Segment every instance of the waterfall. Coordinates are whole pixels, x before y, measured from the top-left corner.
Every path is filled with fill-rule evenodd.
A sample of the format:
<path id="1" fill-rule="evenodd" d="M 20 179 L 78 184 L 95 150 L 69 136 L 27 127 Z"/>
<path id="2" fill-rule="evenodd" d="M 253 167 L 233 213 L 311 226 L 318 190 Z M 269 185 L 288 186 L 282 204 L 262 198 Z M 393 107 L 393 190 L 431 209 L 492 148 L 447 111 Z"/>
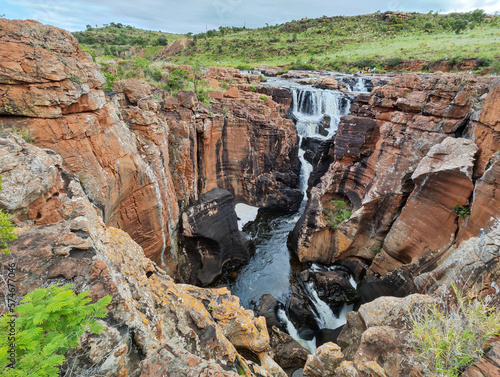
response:
<path id="1" fill-rule="evenodd" d="M 316 342 L 315 338 L 308 341 L 300 338 L 300 336 L 297 331 L 293 324 L 289 319 L 286 313 L 282 308 L 277 311 L 277 316 L 280 321 L 285 324 L 288 334 L 293 338 L 300 344 L 314 354 L 316 347 Z"/>
<path id="2" fill-rule="evenodd" d="M 356 80 L 356 84 L 352 87 L 352 91 L 357 92 L 368 92 L 368 90 L 366 89 L 364 81 L 362 77 L 358 77 Z"/>
<path id="3" fill-rule="evenodd" d="M 290 283 L 293 272 L 290 262 L 290 254 L 286 243 L 288 236 L 294 225 L 299 219 L 306 204 L 305 195 L 299 213 L 289 214 L 273 214 L 262 212 L 255 223 L 246 227 L 254 242 L 256 250 L 254 255 L 240 271 L 236 280 L 228 282 L 228 286 L 246 308 L 250 308 L 265 294 L 270 294 L 278 301 L 286 303 L 292 294 Z M 301 163 L 300 180 L 300 189 L 305 193 L 307 189 L 309 176 L 313 168 L 306 158 L 315 153 L 320 142 L 332 138 L 336 133 L 341 117 L 348 114 L 353 94 L 321 89 L 284 79 L 270 77 L 264 85 L 289 88 L 292 94 L 291 115 L 295 121 L 299 142 L 299 159 Z M 308 282 L 303 285 L 303 292 L 308 296 L 312 311 L 319 328 L 335 329 L 345 323 L 345 314 L 352 309 L 352 305 L 344 305 L 338 318 L 334 314 L 326 302 L 320 299 L 312 282 Z M 316 347 L 314 339 L 308 341 L 300 338 L 299 332 L 287 316 L 286 310 L 280 309 L 277 313 L 278 318 L 283 324 L 290 335 L 307 349 L 314 351 Z M 254 212 L 240 206 L 237 208 L 241 227 L 246 221 L 253 220 Z M 349 78 L 350 88 L 360 89 L 365 82 L 349 75 L 345 75 L 346 83 Z M 354 280 L 350 278 L 351 284 L 355 284 Z"/>

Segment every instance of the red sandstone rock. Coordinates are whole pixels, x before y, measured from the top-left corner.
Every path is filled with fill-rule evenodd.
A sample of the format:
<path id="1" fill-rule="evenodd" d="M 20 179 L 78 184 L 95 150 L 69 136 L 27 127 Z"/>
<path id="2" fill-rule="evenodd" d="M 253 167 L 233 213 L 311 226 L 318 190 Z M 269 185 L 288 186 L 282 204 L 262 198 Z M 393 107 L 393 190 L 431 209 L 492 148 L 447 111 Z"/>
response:
<path id="1" fill-rule="evenodd" d="M 0 114 L 53 118 L 61 116 L 63 112 L 67 113 L 73 111 L 69 106 L 81 101 L 76 111 L 86 111 L 95 110 L 102 107 L 105 101 L 103 93 L 94 91 L 106 82 L 104 77 L 89 55 L 85 53 L 79 48 L 78 43 L 68 32 L 32 21 L 12 21 L 0 18 Z M 87 97 L 80 101 L 81 96 Z M 37 45 L 34 41 L 41 41 Z"/>
<path id="2" fill-rule="evenodd" d="M 239 98 L 240 96 L 239 92 L 237 88 L 233 86 L 234 87 L 229 88 L 228 90 L 224 92 L 224 97 L 229 98 Z"/>
<path id="3" fill-rule="evenodd" d="M 127 98 L 131 103 L 135 104 L 141 100 L 145 99 L 152 94 L 155 89 L 155 87 L 148 83 L 144 81 L 136 79 L 128 79 L 123 82 L 116 84 L 125 94 Z"/>
<path id="4" fill-rule="evenodd" d="M 351 108 L 352 114 L 342 118 L 334 143 L 327 154 L 328 165 L 320 168 L 327 172 L 321 177 L 314 177 L 307 206 L 290 239 L 290 245 L 302 261 L 314 261 L 326 263 L 352 258 L 373 259 L 400 211 L 404 213 L 407 198 L 414 189 L 411 177 L 420 162 L 432 146 L 440 143 L 449 135 L 453 135 L 464 123 L 473 103 L 480 107 L 479 96 L 488 91 L 492 99 L 497 97 L 491 78 L 476 78 L 471 76 L 438 74 L 431 75 L 405 74 L 394 77 L 392 85 L 375 88 L 370 95 L 360 95 Z M 442 235 L 433 229 L 436 238 L 448 241 L 427 246 L 442 248 L 453 241 L 455 227 L 454 223 L 453 208 L 458 202 L 466 204 L 472 185 L 469 175 L 470 165 L 462 185 L 455 186 L 454 173 L 448 176 L 449 181 L 436 182 L 453 203 L 446 201 L 446 210 L 441 214 L 446 217 L 452 214 L 450 226 Z M 345 201 L 353 205 L 352 217 L 333 230 L 329 227 L 324 209 L 332 199 Z M 388 272 L 402 263 L 386 254 L 383 270 Z M 413 221 L 425 224 L 431 212 L 418 210 Z M 417 252 L 414 246 L 408 246 L 404 253 L 422 255 L 422 248 Z M 483 140 L 495 134 L 485 129 Z M 441 198 L 435 192 L 433 202 L 440 203 Z M 416 231 L 412 222 L 410 233 Z M 475 126 L 478 135 L 479 126 Z"/>
<path id="5" fill-rule="evenodd" d="M 472 172 L 477 147 L 472 141 L 465 139 L 446 138 L 442 143 L 432 147 L 425 158 L 420 162 L 412 176 L 415 187 L 406 204 L 385 238 L 382 253 L 378 255 L 370 269 L 376 273 L 382 275 L 395 268 L 398 262 L 402 264 L 407 264 L 429 252 L 441 251 L 450 246 L 454 239 L 457 228 L 457 213 L 453 211 L 456 206 L 463 206 L 468 204 L 468 199 L 473 189 Z"/>

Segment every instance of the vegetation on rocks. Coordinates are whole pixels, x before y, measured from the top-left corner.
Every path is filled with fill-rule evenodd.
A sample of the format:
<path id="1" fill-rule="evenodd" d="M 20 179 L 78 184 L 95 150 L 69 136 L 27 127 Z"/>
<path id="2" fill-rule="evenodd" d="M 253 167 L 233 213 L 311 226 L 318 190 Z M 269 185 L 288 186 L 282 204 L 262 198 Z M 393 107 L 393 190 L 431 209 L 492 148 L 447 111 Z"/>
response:
<path id="1" fill-rule="evenodd" d="M 469 216 L 471 212 L 469 207 L 465 206 L 461 206 L 457 204 L 454 208 L 454 212 L 460 217 L 464 218 Z"/>
<path id="2" fill-rule="evenodd" d="M 488 342 L 491 338 L 500 334 L 500 312 L 490 305 L 488 299 L 481 299 L 477 297 L 468 298 L 453 287 L 454 299 L 446 296 L 441 304 L 435 304 L 424 307 L 417 313 L 411 313 L 413 345 L 418 355 L 418 362 L 425 376 L 447 376 L 454 377 L 459 375 L 467 367 L 477 361 L 487 347 Z"/>
<path id="3" fill-rule="evenodd" d="M 14 231 L 14 227 L 10 220 L 10 216 L 3 212 L 0 208 L 0 253 L 9 253 L 8 246 L 8 242 L 9 242 L 17 238 L 13 231 Z M 2 176 L 0 174 L 0 192 L 2 189 L 2 184 L 1 180 Z"/>
<path id="4" fill-rule="evenodd" d="M 206 81 L 199 79 L 203 73 L 201 67 L 193 67 L 189 70 L 178 67 L 174 67 L 168 64 L 160 62 L 152 62 L 148 59 L 136 56 L 134 59 L 124 59 L 122 60 L 106 56 L 96 58 L 102 68 L 106 81 L 103 90 L 110 92 L 115 91 L 115 84 L 121 80 L 133 78 L 141 79 L 163 90 L 170 92 L 170 94 L 175 96 L 180 90 L 191 90 L 195 92 L 199 101 L 208 104 L 209 101 L 207 93 L 216 89 L 211 87 Z"/>
<path id="5" fill-rule="evenodd" d="M 87 47 L 92 56 L 91 50 L 98 56 L 109 55 L 117 57 L 130 58 L 136 56 L 150 56 L 160 51 L 162 47 L 166 45 L 174 40 L 186 38 L 187 35 L 167 33 L 159 31 L 144 30 L 127 25 L 112 22 L 109 24 L 105 24 L 101 27 L 88 25 L 86 30 L 73 33 L 79 43 Z"/>
<path id="6" fill-rule="evenodd" d="M 71 348 L 79 346 L 81 335 L 88 330 L 98 335 L 104 328 L 96 319 L 106 317 L 106 306 L 111 302 L 111 296 L 107 296 L 92 304 L 88 304 L 91 300 L 88 290 L 76 295 L 70 284 L 62 286 L 54 284 L 48 288 L 39 288 L 27 294 L 14 311 L 17 315 L 15 319 L 15 363 L 12 365 L 10 360 L 11 356 L 9 344 L 13 341 L 8 336 L 12 316 L 7 314 L 2 317 L 0 321 L 2 332 L 0 339 L 0 370 L 3 377 L 34 376 L 60 376 L 59 367 L 65 360 L 64 354 Z"/>
<path id="7" fill-rule="evenodd" d="M 324 209 L 324 215 L 326 216 L 329 227 L 334 230 L 344 221 L 350 218 L 352 209 L 351 205 L 342 200 L 331 200 L 328 205 Z"/>

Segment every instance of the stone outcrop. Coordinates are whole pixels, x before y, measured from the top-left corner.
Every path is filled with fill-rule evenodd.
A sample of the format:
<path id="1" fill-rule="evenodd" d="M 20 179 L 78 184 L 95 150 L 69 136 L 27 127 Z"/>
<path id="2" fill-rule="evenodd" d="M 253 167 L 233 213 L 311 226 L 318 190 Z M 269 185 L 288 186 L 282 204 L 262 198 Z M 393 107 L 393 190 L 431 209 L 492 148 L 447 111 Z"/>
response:
<path id="1" fill-rule="evenodd" d="M 21 21 L 13 22 L 6 19 L 0 19 L 0 42 L 1 46 L 0 51 L 0 114 L 47 118 L 55 118 L 67 113 L 96 110 L 105 104 L 104 94 L 100 89 L 105 80 L 103 75 L 89 56 L 80 49 L 76 40 L 71 34 L 63 30 L 41 24 L 34 21 Z"/>
<path id="2" fill-rule="evenodd" d="M 192 286 L 177 284 L 156 264 L 145 256 L 140 246 L 124 231 L 106 226 L 99 216 L 100 210 L 91 204 L 77 178 L 60 167 L 61 155 L 29 145 L 15 135 L 6 138 L 0 138 L 0 157 L 6 178 L 3 184 L 4 192 L 20 194 L 15 196 L 3 195 L 2 207 L 19 210 L 23 215 L 29 211 L 31 197 L 37 196 L 45 201 L 50 194 L 59 201 L 59 221 L 41 226 L 30 226 L 17 229 L 18 238 L 9 245 L 12 254 L 0 256 L 2 270 L 11 262 L 16 264 L 15 301 L 37 287 L 55 283 L 73 283 L 76 291 L 88 290 L 94 301 L 108 294 L 113 296 L 103 323 L 104 331 L 99 335 L 83 335 L 81 346 L 68 354 L 69 364 L 62 369 L 71 368 L 73 374 L 84 375 L 90 371 L 104 376 L 133 375 L 149 376 L 165 374 L 237 376 L 243 371 L 247 376 L 287 376 L 269 356 L 269 337 L 264 317 L 255 318 L 252 312 L 242 308 L 237 297 L 231 295 L 227 289 L 204 289 Z M 17 178 L 38 172 L 37 179 L 44 184 L 35 189 Z"/>
<path id="3" fill-rule="evenodd" d="M 223 188 L 231 192 L 237 201 L 244 201 L 252 205 L 271 209 L 292 211 L 297 210 L 301 202 L 302 194 L 298 188 L 298 138 L 292 121 L 279 117 L 279 106 L 268 98 L 264 101 L 255 93 L 250 92 L 238 101 L 223 100 L 218 104 L 214 104 L 214 109 L 219 112 L 227 111 L 231 116 L 217 118 L 204 128 L 199 146 L 199 165 L 203 191 L 208 191 L 215 187 Z M 244 104 L 245 99 L 255 99 L 251 106 Z"/>
<path id="4" fill-rule="evenodd" d="M 180 40 L 176 40 L 170 43 L 161 50 L 156 56 L 156 58 L 161 58 L 165 59 L 175 55 L 180 52 L 189 47 L 190 46 L 194 45 L 194 41 L 191 39 L 182 39 Z"/>
<path id="5" fill-rule="evenodd" d="M 193 92 L 182 92 L 175 98 L 148 84 L 134 79 L 116 84 L 121 92 L 105 95 L 100 88 L 105 79 L 89 55 L 83 52 L 70 34 L 59 29 L 30 21 L 12 21 L 1 19 L 0 24 L 0 81 L 2 130 L 17 130 L 30 136 L 36 145 L 53 150 L 62 157 L 61 167 L 78 177 L 88 197 L 99 210 L 106 225 L 122 229 L 142 246 L 147 257 L 160 264 L 168 273 L 181 279 L 192 276 L 189 254 L 178 246 L 180 214 L 186 206 L 198 200 L 201 194 L 218 187 L 231 191 L 237 201 L 270 208 L 292 210 L 299 205 L 301 197 L 298 188 L 297 136 L 292 122 L 283 118 L 284 109 L 270 98 L 262 100 L 259 93 L 245 92 L 245 88 L 234 86 L 240 97 L 214 100 L 213 110 L 198 102 Z M 34 203 L 30 214 L 16 220 L 25 221 L 52 223 L 58 219 L 40 211 L 48 196 Z M 220 78 L 240 75 L 241 86 L 250 82 L 236 70 L 212 70 L 208 73 Z"/>
<path id="6" fill-rule="evenodd" d="M 448 137 L 441 143 L 433 146 L 418 165 L 411 177 L 415 187 L 398 217 L 385 238 L 381 254 L 377 255 L 371 268 L 373 272 L 383 275 L 402 264 L 407 264 L 423 256 L 428 251 L 442 251 L 448 248 L 453 242 L 457 233 L 458 225 L 456 206 L 462 207 L 467 205 L 473 188 L 472 173 L 475 155 L 478 149 L 473 141 L 466 139 L 457 139 Z M 423 216 L 414 216 L 419 212 Z"/>
<path id="7" fill-rule="evenodd" d="M 413 368 L 410 357 L 416 353 L 411 345 L 407 340 L 411 322 L 410 315 L 423 306 L 433 304 L 436 299 L 426 295 L 411 295 L 404 298 L 382 297 L 360 307 L 358 312 L 348 313 L 347 322 L 338 338 L 338 344 L 342 347 L 342 351 L 346 360 L 353 362 L 355 367 L 360 371 L 360 376 L 364 376 L 367 370 L 375 368 L 388 376 L 410 376 Z M 376 360 L 377 368 L 372 364 Z"/>
<path id="8" fill-rule="evenodd" d="M 210 284 L 221 272 L 222 267 L 227 260 L 235 259 L 248 261 L 250 254 L 245 234 L 238 230 L 237 217 L 234 209 L 233 196 L 226 190 L 215 188 L 201 196 L 200 203 L 186 209 L 182 216 L 183 236 L 195 239 L 195 245 L 189 254 L 194 255 L 198 252 L 201 257 L 202 269 L 197 275 L 198 280 L 204 285 Z"/>
<path id="9" fill-rule="evenodd" d="M 466 232 L 468 220 L 459 218 L 455 206 L 474 208 L 474 200 L 485 201 L 487 196 L 495 198 L 494 189 L 496 185 L 494 149 L 500 147 L 496 129 L 499 115 L 495 106 L 499 86 L 493 78 L 479 78 L 469 75 L 455 75 L 439 74 L 429 75 L 405 74 L 393 77 L 391 84 L 377 87 L 369 94 L 359 94 L 351 108 L 351 115 L 343 117 L 333 143 L 323 146 L 320 157 L 315 160 L 316 170 L 311 176 L 307 208 L 290 237 L 289 244 L 303 262 L 310 261 L 328 264 L 341 261 L 356 261 L 362 265 L 375 261 L 368 273 L 377 276 L 424 257 L 438 258 L 459 236 L 460 240 L 477 235 L 478 228 L 493 222 L 499 211 L 491 208 L 491 217 L 477 209 L 475 215 L 478 222 L 474 231 Z M 332 200 L 341 200 L 353 208 L 350 218 L 333 228 L 328 221 L 328 209 Z M 465 134 L 468 139 L 454 139 Z M 469 204 L 473 190 L 477 193 Z"/>

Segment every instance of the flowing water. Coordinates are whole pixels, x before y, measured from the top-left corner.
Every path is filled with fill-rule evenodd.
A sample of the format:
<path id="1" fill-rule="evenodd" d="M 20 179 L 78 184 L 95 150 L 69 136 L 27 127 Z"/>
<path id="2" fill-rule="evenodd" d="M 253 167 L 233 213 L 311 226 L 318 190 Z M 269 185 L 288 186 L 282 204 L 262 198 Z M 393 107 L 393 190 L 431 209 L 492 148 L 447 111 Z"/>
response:
<path id="1" fill-rule="evenodd" d="M 240 271 L 236 280 L 226 282 L 233 293 L 239 297 L 243 306 L 251 309 L 264 294 L 269 294 L 286 305 L 291 295 L 291 285 L 297 284 L 292 265 L 297 264 L 287 247 L 287 238 L 305 208 L 306 197 L 305 195 L 298 212 L 293 214 L 283 214 L 260 211 L 254 221 L 247 214 L 253 210 L 246 207 L 237 207 L 237 213 L 244 231 L 255 243 L 255 253 L 250 260 Z M 342 116 L 348 114 L 352 95 L 334 91 L 318 89 L 308 85 L 302 85 L 289 80 L 269 78 L 267 85 L 286 87 L 292 91 L 292 115 L 295 120 L 301 146 L 305 137 L 323 140 L 333 137 Z M 328 305 L 319 298 L 313 283 L 305 283 L 304 289 L 313 305 L 317 323 L 320 328 L 336 328 L 345 323 L 345 313 L 353 308 L 345 305 L 339 318 L 335 316 Z M 315 339 L 307 341 L 300 339 L 297 331 L 288 317 L 285 310 L 280 309 L 278 316 L 292 336 L 308 349 L 315 350 Z M 308 178 L 312 170 L 312 166 L 305 158 L 305 150 L 301 148 L 298 153 L 301 164 L 300 189 L 305 193 Z M 351 91 L 365 92 L 362 80 L 357 80 Z M 351 277 L 351 282 L 355 284 Z"/>

